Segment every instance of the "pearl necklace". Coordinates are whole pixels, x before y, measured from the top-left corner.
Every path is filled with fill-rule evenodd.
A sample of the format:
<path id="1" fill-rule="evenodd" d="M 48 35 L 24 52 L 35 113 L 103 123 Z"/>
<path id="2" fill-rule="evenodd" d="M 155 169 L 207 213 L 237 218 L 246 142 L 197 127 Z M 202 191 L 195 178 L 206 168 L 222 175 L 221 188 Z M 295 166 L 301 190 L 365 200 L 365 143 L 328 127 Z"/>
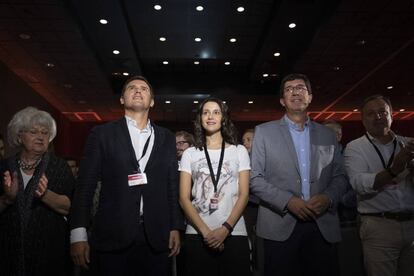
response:
<path id="1" fill-rule="evenodd" d="M 29 164 L 25 163 L 22 159 L 20 159 L 16 162 L 18 162 L 18 166 L 23 170 L 25 170 L 29 171 L 35 169 L 37 167 L 41 160 L 41 158 L 37 159 L 33 164 Z"/>

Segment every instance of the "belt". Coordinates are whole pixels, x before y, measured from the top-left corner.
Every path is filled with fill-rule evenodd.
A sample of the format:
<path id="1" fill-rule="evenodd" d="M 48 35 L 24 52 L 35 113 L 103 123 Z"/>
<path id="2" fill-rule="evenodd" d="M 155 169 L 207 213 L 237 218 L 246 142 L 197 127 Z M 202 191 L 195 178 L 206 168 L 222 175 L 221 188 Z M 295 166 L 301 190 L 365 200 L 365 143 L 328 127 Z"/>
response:
<path id="1" fill-rule="evenodd" d="M 370 216 L 379 217 L 396 220 L 399 221 L 406 221 L 414 219 L 414 213 L 412 212 L 381 212 L 379 213 L 358 213 L 362 216 Z"/>

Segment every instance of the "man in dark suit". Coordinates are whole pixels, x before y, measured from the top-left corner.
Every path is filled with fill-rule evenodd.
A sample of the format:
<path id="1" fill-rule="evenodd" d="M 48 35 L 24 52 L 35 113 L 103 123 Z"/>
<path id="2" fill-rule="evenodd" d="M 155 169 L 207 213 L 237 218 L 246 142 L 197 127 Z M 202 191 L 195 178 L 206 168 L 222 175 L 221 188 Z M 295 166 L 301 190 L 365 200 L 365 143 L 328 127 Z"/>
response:
<path id="1" fill-rule="evenodd" d="M 95 275 L 168 275 L 170 268 L 170 257 L 179 253 L 180 247 L 179 229 L 183 229 L 183 219 L 178 203 L 178 175 L 174 134 L 169 131 L 150 122 L 148 117 L 150 108 L 154 106 L 154 97 L 151 85 L 144 77 L 136 76 L 126 81 L 120 99 L 125 111 L 125 117 L 119 120 L 95 127 L 91 132 L 86 142 L 84 157 L 81 163 L 80 172 L 72 206 L 71 219 L 71 255 L 75 264 L 87 268 Z M 98 205 L 89 242 L 86 233 L 91 220 L 90 215 L 93 195 L 98 181 L 102 181 Z"/>
<path id="2" fill-rule="evenodd" d="M 333 132 L 328 128 L 310 120 L 307 114 L 307 109 L 312 99 L 312 93 L 310 83 L 307 77 L 301 74 L 292 74 L 282 80 L 280 91 L 280 103 L 286 108 L 286 114 L 281 120 L 269 122 L 256 126 L 252 149 L 251 192 L 261 200 L 258 216 L 257 227 L 257 235 L 264 239 L 265 275 L 324 275 L 328 276 L 337 275 L 338 270 L 334 244 L 340 240 L 340 231 L 339 222 L 335 207 L 341 196 L 345 191 L 347 183 L 345 177 L 340 150 Z"/>

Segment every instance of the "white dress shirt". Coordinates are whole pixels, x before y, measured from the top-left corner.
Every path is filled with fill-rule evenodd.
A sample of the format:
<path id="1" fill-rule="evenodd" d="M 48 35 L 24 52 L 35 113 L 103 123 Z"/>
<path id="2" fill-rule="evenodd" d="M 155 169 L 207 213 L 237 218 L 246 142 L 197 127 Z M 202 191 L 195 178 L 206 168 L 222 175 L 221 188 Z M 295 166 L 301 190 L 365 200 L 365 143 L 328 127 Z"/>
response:
<path id="1" fill-rule="evenodd" d="M 390 183 L 380 190 L 375 190 L 373 187 L 376 175 L 385 169 L 379 156 L 374 147 L 365 135 L 351 142 L 345 147 L 344 156 L 345 166 L 349 177 L 350 183 L 358 195 L 358 212 L 363 213 L 396 212 L 409 210 L 414 212 L 414 189 L 413 176 L 409 174 L 407 169 L 401 173 Z M 392 154 L 394 146 L 394 139 L 397 140 L 395 155 L 400 151 L 401 143 L 405 143 L 411 138 L 397 136 L 390 142 L 386 144 L 382 144 L 369 134 L 371 141 L 377 146 L 384 159 L 386 165 Z"/>
<path id="2" fill-rule="evenodd" d="M 155 138 L 155 134 L 152 126 L 149 119 L 144 129 L 139 129 L 136 121 L 126 115 L 125 117 L 128 129 L 134 150 L 136 158 L 139 162 L 141 172 L 145 172 L 145 169 L 154 145 Z M 71 234 L 70 238 L 72 243 L 84 241 L 88 240 L 86 227 L 79 227 L 71 230 Z M 139 216 L 143 214 L 143 199 L 141 196 L 140 205 L 140 212 Z M 147 150 L 144 156 L 142 156 L 145 144 L 150 138 Z"/>

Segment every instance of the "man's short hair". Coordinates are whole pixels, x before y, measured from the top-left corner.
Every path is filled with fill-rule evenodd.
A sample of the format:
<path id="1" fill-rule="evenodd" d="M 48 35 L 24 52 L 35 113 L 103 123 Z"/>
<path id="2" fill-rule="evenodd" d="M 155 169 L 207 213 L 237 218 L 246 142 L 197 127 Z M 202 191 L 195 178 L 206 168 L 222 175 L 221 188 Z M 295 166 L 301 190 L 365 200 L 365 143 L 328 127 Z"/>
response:
<path id="1" fill-rule="evenodd" d="M 378 99 L 382 100 L 389 106 L 391 114 L 392 112 L 392 106 L 391 102 L 389 98 L 380 94 L 374 94 L 376 95 L 372 95 L 364 99 L 364 100 L 360 108 L 361 113 L 363 113 L 363 110 L 366 105 L 371 101 Z"/>
<path id="2" fill-rule="evenodd" d="M 186 141 L 191 145 L 189 146 L 193 146 L 194 144 L 194 136 L 190 133 L 186 131 L 179 131 L 175 133 L 175 135 L 176 137 L 183 136 L 185 140 Z"/>
<path id="3" fill-rule="evenodd" d="M 306 75 L 298 73 L 292 73 L 294 74 L 290 74 L 284 77 L 281 82 L 279 93 L 280 98 L 283 98 L 284 94 L 284 86 L 286 82 L 296 80 L 298 79 L 303 80 L 308 91 L 308 94 L 312 94 L 311 86 L 309 78 Z"/>

